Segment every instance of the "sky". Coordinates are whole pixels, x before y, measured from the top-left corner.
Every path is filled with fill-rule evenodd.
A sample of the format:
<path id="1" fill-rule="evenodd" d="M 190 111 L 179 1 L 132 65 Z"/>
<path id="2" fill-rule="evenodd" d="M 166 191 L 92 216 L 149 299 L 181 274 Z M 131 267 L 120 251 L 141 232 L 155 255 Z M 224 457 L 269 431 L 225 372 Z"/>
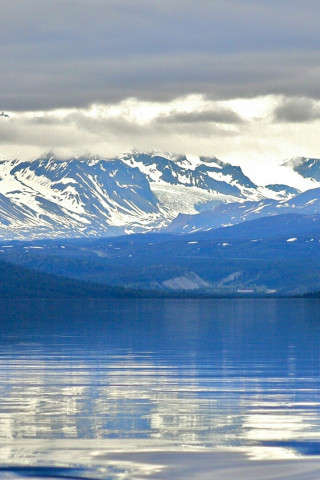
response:
<path id="1" fill-rule="evenodd" d="M 266 178 L 286 159 L 297 156 L 320 157 L 319 129 L 320 125 L 320 11 L 319 0 L 163 0 L 0 0 L 0 56 L 1 64 L 0 87 L 0 124 L 1 158 L 32 158 L 50 150 L 65 156 L 91 153 L 111 157 L 130 150 L 166 152 L 215 156 L 255 172 L 257 177 Z"/>

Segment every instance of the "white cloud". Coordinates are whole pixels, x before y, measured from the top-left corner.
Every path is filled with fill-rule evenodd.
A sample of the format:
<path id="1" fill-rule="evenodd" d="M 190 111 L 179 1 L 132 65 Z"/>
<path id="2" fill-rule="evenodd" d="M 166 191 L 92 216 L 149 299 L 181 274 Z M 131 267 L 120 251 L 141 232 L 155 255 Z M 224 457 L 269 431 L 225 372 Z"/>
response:
<path id="1" fill-rule="evenodd" d="M 31 158 L 50 150 L 67 156 L 90 153 L 111 157 L 134 148 L 141 151 L 159 150 L 198 155 L 215 155 L 226 161 L 242 165 L 258 183 L 285 182 L 286 171 L 273 169 L 287 158 L 298 156 L 320 157 L 318 137 L 320 119 L 316 116 L 303 123 L 278 121 L 276 114 L 283 105 L 290 105 L 292 99 L 281 96 L 261 96 L 253 98 L 218 101 L 210 99 L 202 95 L 186 95 L 167 102 L 143 101 L 133 98 L 110 104 L 94 104 L 87 108 L 67 108 L 44 111 L 22 112 L 9 112 L 10 118 L 0 116 L 1 158 L 13 157 Z"/>

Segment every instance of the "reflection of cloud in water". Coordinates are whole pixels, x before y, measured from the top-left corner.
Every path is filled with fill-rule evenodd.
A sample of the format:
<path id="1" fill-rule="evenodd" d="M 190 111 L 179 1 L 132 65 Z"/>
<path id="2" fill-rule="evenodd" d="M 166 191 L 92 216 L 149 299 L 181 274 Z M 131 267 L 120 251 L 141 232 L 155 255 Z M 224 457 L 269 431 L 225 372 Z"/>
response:
<path id="1" fill-rule="evenodd" d="M 5 464 L 0 472 L 1 478 L 15 479 L 27 476 L 33 478 L 57 478 L 84 479 L 141 480 L 145 478 L 151 480 L 224 480 L 276 480 L 280 478 L 284 480 L 318 480 L 320 476 L 320 465 L 318 459 L 258 460 L 251 462 L 242 453 L 229 450 L 194 449 L 179 447 L 173 444 L 131 440 L 118 443 L 112 440 L 80 440 L 76 446 L 73 440 L 41 441 L 21 441 L 12 447 L 11 464 L 16 464 L 16 468 Z"/>
<path id="2" fill-rule="evenodd" d="M 44 323 L 47 303 L 38 315 L 33 307 L 11 316 L 6 308 L 1 309 L 0 338 L 0 465 L 17 465 L 83 467 L 89 478 L 117 478 L 143 479 L 149 467 L 149 479 L 205 479 L 218 479 L 265 478 L 279 478 L 273 473 L 274 463 L 269 464 L 271 471 L 259 462 L 260 473 L 246 459 L 294 458 L 300 455 L 319 455 L 320 449 L 316 442 L 320 428 L 319 405 L 319 357 L 320 329 L 318 304 L 314 304 L 314 317 L 310 321 L 310 304 L 305 315 L 303 304 L 272 301 L 266 303 L 236 302 L 128 302 L 118 308 L 102 303 L 100 314 L 95 303 L 70 308 L 51 306 L 49 319 Z M 319 479 L 320 476 L 293 476 L 294 468 L 282 462 L 285 479 Z M 235 448 L 246 457 L 228 451 L 228 459 L 223 453 L 209 453 L 211 448 Z M 23 318 L 32 318 L 35 313 L 39 317 L 33 326 Z M 74 316 L 67 325 L 67 311 Z M 246 464 L 252 474 L 245 477 Z M 301 463 L 305 468 L 316 463 Z"/>
<path id="3" fill-rule="evenodd" d="M 64 368 L 60 369 L 54 362 L 34 357 L 32 364 L 13 365 L 8 362 L 0 366 L 14 388 L 2 392 L 0 405 L 3 420 L 0 425 L 0 438 L 53 438 L 88 437 L 101 438 L 110 436 L 167 438 L 178 439 L 184 442 L 217 442 L 212 436 L 229 436 L 229 431 L 237 415 L 237 397 L 229 396 L 227 388 L 221 397 L 221 380 L 216 382 L 209 378 L 201 380 L 198 370 L 193 367 L 159 366 L 152 364 L 149 360 L 126 358 L 109 363 L 109 358 L 97 359 L 89 364 L 64 362 Z M 206 375 L 211 374 L 206 366 Z M 219 442 L 228 443 L 221 438 Z"/>
<path id="4" fill-rule="evenodd" d="M 169 439 L 188 444 L 214 446 L 244 446 L 256 449 L 259 443 L 272 440 L 300 438 L 309 439 L 318 436 L 318 430 L 314 428 L 319 422 L 317 411 L 318 403 L 295 398 L 295 385 L 291 390 L 285 378 L 247 378 L 227 359 L 227 352 L 223 351 L 222 357 L 196 363 L 192 357 L 179 364 L 171 364 L 162 358 L 157 360 L 151 358 L 150 354 L 131 355 L 93 355 L 86 357 L 78 352 L 76 357 L 65 353 L 62 363 L 58 355 L 51 357 L 37 352 L 28 363 L 18 361 L 13 357 L 0 362 L 1 377 L 7 381 L 0 383 L 1 402 L 0 438 L 106 438 L 110 437 L 131 438 Z"/>
<path id="5" fill-rule="evenodd" d="M 292 415 L 290 416 L 286 414 L 269 414 L 254 414 L 247 417 L 243 425 L 244 432 L 247 438 L 257 441 L 262 440 L 282 440 L 291 438 L 299 434 L 299 438 L 304 437 L 310 438 L 310 431 L 312 428 L 312 423 L 306 421 L 307 419 Z M 314 431 L 313 435 L 316 435 Z"/>

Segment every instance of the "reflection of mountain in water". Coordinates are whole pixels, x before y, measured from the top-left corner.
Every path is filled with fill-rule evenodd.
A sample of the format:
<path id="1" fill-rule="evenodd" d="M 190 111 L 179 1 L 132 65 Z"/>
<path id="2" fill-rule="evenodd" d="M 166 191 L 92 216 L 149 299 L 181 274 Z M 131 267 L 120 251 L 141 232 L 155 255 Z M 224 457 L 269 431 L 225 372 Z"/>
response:
<path id="1" fill-rule="evenodd" d="M 319 344 L 318 303 L 299 301 L 178 301 L 137 301 L 73 303 L 50 305 L 46 302 L 24 304 L 20 301 L 13 309 L 2 303 L 0 312 L 4 321 L 1 328 L 0 438 L 12 441 L 16 439 L 112 439 L 142 439 L 171 441 L 196 445 L 227 446 L 236 445 L 246 448 L 266 448 L 265 442 L 315 440 L 320 422 L 318 393 L 319 379 Z"/>

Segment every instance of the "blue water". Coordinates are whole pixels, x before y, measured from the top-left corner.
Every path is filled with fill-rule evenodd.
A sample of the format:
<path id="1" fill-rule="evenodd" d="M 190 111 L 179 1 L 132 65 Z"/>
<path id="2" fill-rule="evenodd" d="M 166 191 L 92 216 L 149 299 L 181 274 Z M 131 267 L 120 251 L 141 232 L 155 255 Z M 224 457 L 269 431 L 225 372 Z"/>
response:
<path id="1" fill-rule="evenodd" d="M 104 470 L 94 462 L 90 465 L 90 452 L 115 445 L 120 449 L 122 445 L 149 445 L 151 449 L 163 444 L 203 448 L 237 448 L 251 452 L 294 452 L 300 455 L 312 456 L 320 453 L 320 302 L 316 300 L 238 299 L 232 300 L 109 300 L 54 301 L 40 300 L 0 301 L 0 471 L 4 479 L 8 473 L 35 478 L 92 478 L 99 478 L 112 479 L 124 473 L 115 463 Z M 87 459 L 85 463 L 75 459 L 74 444 L 85 445 Z M 63 456 L 49 454 L 53 448 L 64 450 Z"/>

